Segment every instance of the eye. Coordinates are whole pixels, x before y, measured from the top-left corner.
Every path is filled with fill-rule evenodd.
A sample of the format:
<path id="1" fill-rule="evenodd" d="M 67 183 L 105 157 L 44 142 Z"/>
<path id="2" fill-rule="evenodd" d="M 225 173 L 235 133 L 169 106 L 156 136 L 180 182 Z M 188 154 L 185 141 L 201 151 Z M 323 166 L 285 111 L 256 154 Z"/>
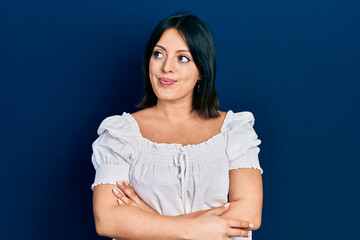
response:
<path id="1" fill-rule="evenodd" d="M 183 63 L 190 62 L 190 59 L 187 57 L 183 55 L 179 56 L 179 61 Z"/>
<path id="2" fill-rule="evenodd" d="M 159 58 L 163 57 L 163 54 L 159 51 L 153 51 L 153 55 L 155 58 Z"/>

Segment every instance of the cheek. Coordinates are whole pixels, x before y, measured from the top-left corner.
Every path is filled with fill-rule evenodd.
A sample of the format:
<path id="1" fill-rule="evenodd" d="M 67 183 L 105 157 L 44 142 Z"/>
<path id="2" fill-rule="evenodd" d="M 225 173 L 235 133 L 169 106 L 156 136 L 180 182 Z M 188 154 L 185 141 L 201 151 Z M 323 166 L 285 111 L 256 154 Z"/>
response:
<path id="1" fill-rule="evenodd" d="M 153 71 L 154 67 L 154 63 L 151 59 L 149 62 L 149 75 L 150 73 L 150 76 Z"/>
<path id="2" fill-rule="evenodd" d="M 154 77 L 155 79 L 155 75 L 157 71 L 157 64 L 153 61 L 150 60 L 149 65 L 149 75 L 151 83 Z"/>
<path id="3" fill-rule="evenodd" d="M 192 82 L 193 81 L 197 82 L 198 79 L 199 81 L 199 73 L 196 67 L 191 67 L 193 68 L 187 69 L 186 72 L 185 70 L 186 76 L 189 80 L 190 78 Z"/>

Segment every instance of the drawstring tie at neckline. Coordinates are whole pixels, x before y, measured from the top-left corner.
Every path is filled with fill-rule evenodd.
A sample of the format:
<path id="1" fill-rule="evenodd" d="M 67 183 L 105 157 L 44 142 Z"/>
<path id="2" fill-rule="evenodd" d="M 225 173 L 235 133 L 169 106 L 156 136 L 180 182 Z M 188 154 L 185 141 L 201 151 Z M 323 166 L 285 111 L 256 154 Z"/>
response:
<path id="1" fill-rule="evenodd" d="M 179 180 L 180 178 L 181 190 L 181 196 L 183 204 L 184 209 L 186 214 L 190 212 L 189 206 L 188 208 L 187 203 L 186 198 L 187 200 L 186 192 L 186 188 L 187 182 L 189 178 L 189 156 L 186 151 L 182 151 L 184 152 L 174 154 L 174 164 L 179 167 L 180 167 L 180 172 L 178 175 Z"/>

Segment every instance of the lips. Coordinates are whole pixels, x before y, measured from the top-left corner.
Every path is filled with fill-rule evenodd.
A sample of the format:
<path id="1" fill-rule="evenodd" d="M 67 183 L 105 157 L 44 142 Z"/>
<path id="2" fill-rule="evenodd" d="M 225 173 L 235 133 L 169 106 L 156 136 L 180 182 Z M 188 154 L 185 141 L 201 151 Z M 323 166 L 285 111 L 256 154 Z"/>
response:
<path id="1" fill-rule="evenodd" d="M 176 81 L 172 79 L 168 78 L 159 78 L 159 80 L 160 84 L 164 86 L 168 86 L 173 85 Z"/>

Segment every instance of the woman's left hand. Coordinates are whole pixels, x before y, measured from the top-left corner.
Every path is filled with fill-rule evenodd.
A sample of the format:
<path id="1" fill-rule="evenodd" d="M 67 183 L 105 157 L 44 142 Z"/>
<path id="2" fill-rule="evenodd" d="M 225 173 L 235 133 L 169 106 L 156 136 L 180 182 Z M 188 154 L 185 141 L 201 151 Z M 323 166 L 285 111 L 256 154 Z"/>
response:
<path id="1" fill-rule="evenodd" d="M 158 213 L 145 203 L 136 193 L 128 182 L 126 181 L 123 182 L 117 181 L 117 187 L 119 188 L 113 188 L 113 194 L 118 198 L 117 201 L 119 205 L 127 205 L 140 208 L 148 212 L 154 213 L 158 214 Z"/>

